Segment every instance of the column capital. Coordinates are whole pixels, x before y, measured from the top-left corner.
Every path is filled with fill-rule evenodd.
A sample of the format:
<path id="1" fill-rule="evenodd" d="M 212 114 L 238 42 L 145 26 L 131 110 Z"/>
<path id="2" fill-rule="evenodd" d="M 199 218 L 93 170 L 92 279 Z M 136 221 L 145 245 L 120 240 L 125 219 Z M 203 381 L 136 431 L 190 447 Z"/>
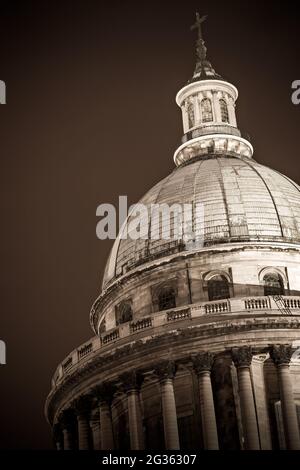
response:
<path id="1" fill-rule="evenodd" d="M 199 374 L 203 372 L 209 371 L 210 372 L 213 365 L 214 359 L 214 355 L 208 352 L 204 352 L 206 353 L 200 353 L 194 356 L 192 356 L 192 359 L 193 367 L 196 373 Z"/>
<path id="2" fill-rule="evenodd" d="M 141 373 L 137 371 L 134 370 L 127 373 L 122 374 L 120 378 L 122 382 L 122 387 L 127 394 L 131 391 L 135 390 L 139 391 L 143 381 L 143 377 Z"/>
<path id="3" fill-rule="evenodd" d="M 92 395 L 96 398 L 99 404 L 104 403 L 110 405 L 113 399 L 114 394 L 116 390 L 114 385 L 110 383 L 104 383 L 97 385 L 92 391 Z"/>
<path id="4" fill-rule="evenodd" d="M 293 347 L 289 344 L 276 344 L 278 345 L 273 345 L 270 350 L 270 356 L 274 363 L 278 366 L 285 365 L 289 365 L 293 352 Z"/>
<path id="5" fill-rule="evenodd" d="M 170 379 L 174 379 L 176 372 L 176 366 L 174 362 L 173 361 L 165 360 L 166 361 L 162 361 L 156 365 L 155 369 L 155 373 L 158 377 L 160 381 L 162 381 Z"/>
<path id="6" fill-rule="evenodd" d="M 74 410 L 77 417 L 86 417 L 89 415 L 91 408 L 92 397 L 89 395 L 83 395 L 81 396 L 80 396 L 72 402 L 72 407 Z"/>
<path id="7" fill-rule="evenodd" d="M 74 413 L 73 409 L 69 409 L 66 409 L 61 412 L 58 418 L 58 421 L 61 426 L 62 430 L 71 430 L 74 420 Z"/>
<path id="8" fill-rule="evenodd" d="M 250 367 L 252 360 L 252 348 L 249 346 L 243 346 L 239 347 L 236 347 L 231 350 L 232 355 L 232 359 L 234 363 L 237 368 L 242 367 Z"/>
<path id="9" fill-rule="evenodd" d="M 60 423 L 58 422 L 54 424 L 52 429 L 52 433 L 54 441 L 57 441 L 61 439 L 62 435 L 62 427 Z"/>

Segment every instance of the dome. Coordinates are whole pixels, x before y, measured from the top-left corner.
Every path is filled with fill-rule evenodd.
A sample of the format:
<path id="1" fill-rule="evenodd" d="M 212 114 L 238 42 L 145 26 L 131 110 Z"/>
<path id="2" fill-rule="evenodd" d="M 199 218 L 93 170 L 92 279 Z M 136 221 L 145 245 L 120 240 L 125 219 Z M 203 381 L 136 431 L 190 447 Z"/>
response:
<path id="1" fill-rule="evenodd" d="M 300 187 L 287 177 L 272 169 L 258 163 L 251 158 L 243 157 L 239 158 L 223 155 L 202 158 L 177 168 L 169 175 L 147 192 L 139 202 L 147 206 L 151 204 L 200 203 L 204 204 L 204 246 L 236 242 L 275 242 L 300 243 Z M 115 278 L 126 273 L 135 267 L 156 258 L 160 258 L 188 248 L 173 240 L 142 240 L 122 239 L 118 237 L 113 246 L 106 267 L 103 282 L 103 288 Z"/>

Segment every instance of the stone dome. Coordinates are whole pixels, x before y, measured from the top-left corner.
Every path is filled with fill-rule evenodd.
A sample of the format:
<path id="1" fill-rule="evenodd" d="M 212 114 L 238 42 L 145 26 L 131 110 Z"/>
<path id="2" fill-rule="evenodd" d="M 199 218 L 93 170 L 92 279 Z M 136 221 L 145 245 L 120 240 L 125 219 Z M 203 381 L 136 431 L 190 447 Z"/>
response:
<path id="1" fill-rule="evenodd" d="M 180 166 L 146 193 L 139 202 L 147 206 L 151 204 L 200 203 L 204 204 L 204 246 L 237 242 L 278 242 L 300 244 L 300 187 L 290 179 L 276 171 L 258 163 L 251 158 L 230 156 L 222 154 L 198 159 Z M 103 287 L 107 286 L 112 280 L 126 273 L 135 267 L 154 259 L 159 258 L 181 251 L 187 251 L 187 247 L 175 240 L 142 240 L 122 239 L 118 237 L 113 246 L 106 267 L 103 282 Z"/>

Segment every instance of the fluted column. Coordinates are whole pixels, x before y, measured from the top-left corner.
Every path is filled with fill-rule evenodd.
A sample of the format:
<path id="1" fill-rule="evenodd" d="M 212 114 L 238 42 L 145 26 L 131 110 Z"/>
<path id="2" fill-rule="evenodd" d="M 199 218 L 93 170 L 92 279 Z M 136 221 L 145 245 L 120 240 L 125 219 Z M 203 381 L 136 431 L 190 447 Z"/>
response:
<path id="1" fill-rule="evenodd" d="M 101 450 L 114 450 L 114 441 L 112 421 L 111 412 L 111 403 L 113 398 L 114 390 L 109 384 L 103 384 L 96 387 L 93 394 L 97 397 L 99 406 L 100 426 L 100 432 Z"/>
<path id="2" fill-rule="evenodd" d="M 78 446 L 79 450 L 89 450 L 89 442 L 90 430 L 89 423 L 90 401 L 91 403 L 90 397 L 82 396 L 73 402 L 73 406 L 77 417 L 78 427 Z"/>
<path id="3" fill-rule="evenodd" d="M 275 345 L 271 348 L 270 355 L 277 368 L 278 377 L 280 392 L 281 405 L 284 429 L 286 443 L 287 449 L 294 450 L 300 450 L 300 441 L 299 430 L 296 407 L 294 397 L 289 368 L 290 361 L 293 351 L 291 345 Z"/>
<path id="4" fill-rule="evenodd" d="M 180 449 L 178 429 L 174 387 L 173 383 L 175 375 L 175 364 L 171 361 L 166 361 L 159 364 L 156 370 L 160 383 L 162 404 L 163 420 L 164 428 L 165 444 L 166 450 L 176 450 Z"/>
<path id="5" fill-rule="evenodd" d="M 142 423 L 140 403 L 139 393 L 142 381 L 142 377 L 134 371 L 130 373 L 124 374 L 121 378 L 123 385 L 124 389 L 127 395 L 128 411 L 129 426 L 130 436 L 130 444 L 131 450 L 143 450 L 144 448 L 143 428 Z"/>
<path id="6" fill-rule="evenodd" d="M 197 354 L 192 359 L 194 368 L 198 376 L 199 384 L 200 402 L 202 425 L 202 429 L 204 440 L 204 448 L 210 450 L 219 449 L 218 437 L 216 421 L 215 411 L 211 381 L 211 370 L 213 363 L 213 355 L 209 353 Z"/>
<path id="7" fill-rule="evenodd" d="M 245 442 L 245 448 L 249 450 L 256 450 L 260 449 L 259 437 L 258 430 L 256 412 L 253 392 L 250 372 L 250 368 L 252 360 L 252 353 L 251 348 L 247 346 L 232 349 L 232 358 L 237 369 L 238 381 L 242 420 Z"/>
<path id="8" fill-rule="evenodd" d="M 73 444 L 74 442 L 73 435 L 72 437 L 73 426 L 72 424 L 74 417 L 71 410 L 64 410 L 61 415 L 59 419 L 63 435 L 63 449 L 66 450 L 72 450 L 74 446 Z"/>

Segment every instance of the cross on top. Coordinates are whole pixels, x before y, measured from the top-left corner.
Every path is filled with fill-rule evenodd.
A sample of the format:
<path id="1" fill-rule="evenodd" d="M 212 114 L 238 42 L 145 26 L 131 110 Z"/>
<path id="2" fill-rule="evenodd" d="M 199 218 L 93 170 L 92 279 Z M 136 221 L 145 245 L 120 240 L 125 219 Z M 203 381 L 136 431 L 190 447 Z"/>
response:
<path id="1" fill-rule="evenodd" d="M 201 18 L 198 12 L 196 12 L 196 22 L 191 26 L 191 30 L 193 30 L 197 29 L 198 31 L 198 39 L 201 40 L 202 38 L 202 26 L 201 26 L 203 22 L 207 19 L 208 15 L 205 15 L 202 17 Z"/>

